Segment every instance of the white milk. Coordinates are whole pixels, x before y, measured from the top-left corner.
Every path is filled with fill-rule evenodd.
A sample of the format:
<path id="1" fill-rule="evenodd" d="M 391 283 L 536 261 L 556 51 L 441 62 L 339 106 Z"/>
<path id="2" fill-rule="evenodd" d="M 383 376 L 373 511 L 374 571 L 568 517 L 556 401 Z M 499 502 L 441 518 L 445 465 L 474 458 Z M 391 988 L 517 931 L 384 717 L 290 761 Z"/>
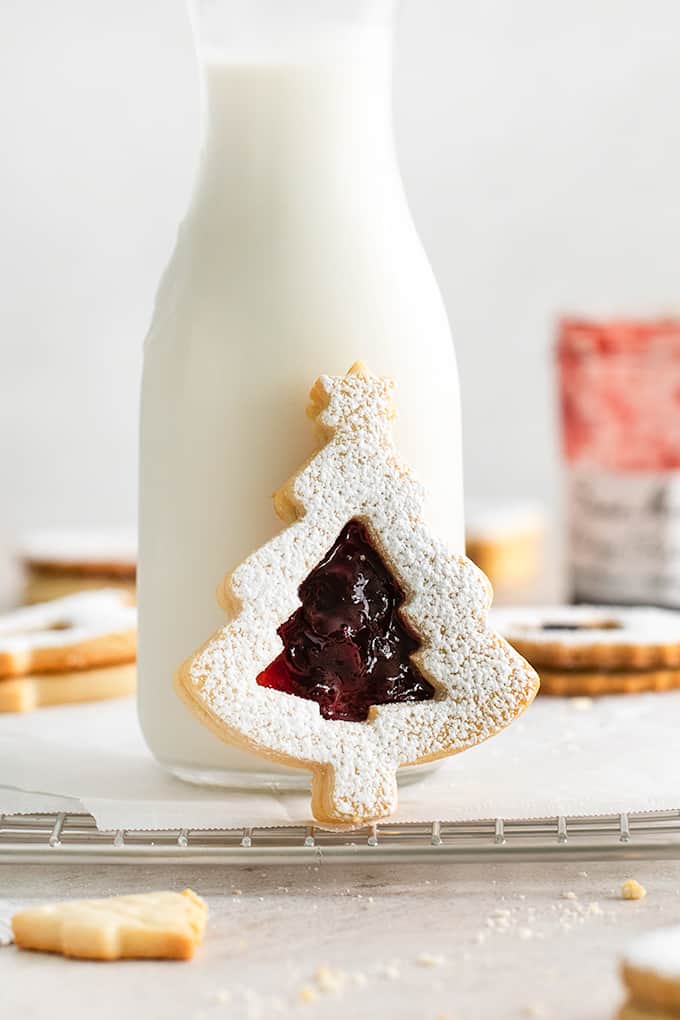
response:
<path id="1" fill-rule="evenodd" d="M 305 414 L 308 392 L 317 374 L 344 372 L 359 358 L 375 372 L 397 379 L 397 435 L 400 450 L 428 489 L 431 525 L 459 550 L 463 543 L 459 407 L 454 353 L 442 301 L 407 208 L 394 155 L 389 112 L 390 69 L 386 46 L 337 54 L 335 60 L 277 65 L 207 62 L 205 140 L 196 193 L 162 284 L 146 349 L 141 426 L 139 708 L 146 741 L 160 762 L 192 778 L 233 779 L 233 770 L 243 770 L 243 782 L 254 781 L 252 772 L 308 778 L 227 746 L 196 720 L 173 691 L 173 674 L 181 662 L 225 622 L 214 593 L 225 573 L 280 529 L 270 495 L 314 450 L 313 430 Z"/>

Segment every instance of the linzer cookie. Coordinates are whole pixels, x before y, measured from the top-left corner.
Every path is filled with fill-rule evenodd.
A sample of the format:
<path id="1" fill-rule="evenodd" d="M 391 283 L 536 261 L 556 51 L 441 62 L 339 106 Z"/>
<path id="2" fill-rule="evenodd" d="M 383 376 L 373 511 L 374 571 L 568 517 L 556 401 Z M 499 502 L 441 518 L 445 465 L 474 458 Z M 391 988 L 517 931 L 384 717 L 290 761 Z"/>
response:
<path id="1" fill-rule="evenodd" d="M 77 900 L 29 908 L 14 915 L 11 922 L 15 942 L 21 948 L 61 954 L 65 956 L 95 960 L 113 960 L 125 958 L 147 958 L 190 959 L 203 938 L 207 915 L 206 903 L 192 891 L 187 889 L 182 892 L 163 891 L 91 900 Z"/>
<path id="2" fill-rule="evenodd" d="M 654 1020 L 658 1018 L 671 1018 L 680 1016 L 680 925 L 651 931 L 635 939 L 624 953 L 621 967 L 622 977 L 629 998 L 619 1012 L 619 1020 Z"/>
<path id="3" fill-rule="evenodd" d="M 42 706 L 115 697 L 131 693 L 134 689 L 136 672 L 136 611 L 119 591 L 105 589 L 22 608 L 0 617 L 0 712 L 25 711 Z"/>
<path id="4" fill-rule="evenodd" d="M 631 693 L 680 687 L 680 612 L 646 607 L 576 606 L 494 608 L 491 615 L 492 624 L 540 672 L 543 693 L 593 695 L 609 693 Z"/>
<path id="5" fill-rule="evenodd" d="M 24 602 L 39 603 L 82 591 L 104 588 L 116 588 L 134 598 L 137 554 L 135 534 L 127 530 L 109 530 L 75 529 L 36 532 L 25 537 L 19 547 L 18 556 L 25 573 Z"/>
<path id="6" fill-rule="evenodd" d="M 312 772 L 312 813 L 323 824 L 351 828 L 393 813 L 397 802 L 396 774 L 399 767 L 426 762 L 462 751 L 499 732 L 525 709 L 538 691 L 538 677 L 525 661 L 485 624 L 491 597 L 490 584 L 470 561 L 452 553 L 431 534 L 423 517 L 423 491 L 399 457 L 392 441 L 393 381 L 374 377 L 359 363 L 344 377 L 321 376 L 313 387 L 309 413 L 319 429 L 322 447 L 274 497 L 275 509 L 287 527 L 226 576 L 219 595 L 230 619 L 177 673 L 177 690 L 197 716 L 224 740 L 288 765 Z"/>

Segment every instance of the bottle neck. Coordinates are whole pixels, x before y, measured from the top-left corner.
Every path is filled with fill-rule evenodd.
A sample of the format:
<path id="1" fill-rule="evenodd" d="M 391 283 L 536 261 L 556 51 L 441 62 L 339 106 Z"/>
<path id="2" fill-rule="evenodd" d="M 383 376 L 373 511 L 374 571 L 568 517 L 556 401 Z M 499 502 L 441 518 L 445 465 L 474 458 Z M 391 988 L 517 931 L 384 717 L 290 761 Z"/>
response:
<path id="1" fill-rule="evenodd" d="M 303 62 L 315 55 L 327 59 L 333 51 L 340 55 L 348 42 L 358 43 L 379 31 L 392 32 L 399 0 L 188 0 L 198 51 L 218 51 L 224 61 L 235 63 L 264 62 L 278 64 L 286 61 Z"/>
<path id="2" fill-rule="evenodd" d="M 334 39 L 334 46 L 282 57 L 238 61 L 212 49 L 203 51 L 203 149 L 198 201 L 215 216 L 221 214 L 267 218 L 296 217 L 298 222 L 322 213 L 332 202 L 337 209 L 374 197 L 378 189 L 389 193 L 391 182 L 398 182 L 391 113 L 392 35 L 386 27 L 362 30 L 357 38 Z"/>

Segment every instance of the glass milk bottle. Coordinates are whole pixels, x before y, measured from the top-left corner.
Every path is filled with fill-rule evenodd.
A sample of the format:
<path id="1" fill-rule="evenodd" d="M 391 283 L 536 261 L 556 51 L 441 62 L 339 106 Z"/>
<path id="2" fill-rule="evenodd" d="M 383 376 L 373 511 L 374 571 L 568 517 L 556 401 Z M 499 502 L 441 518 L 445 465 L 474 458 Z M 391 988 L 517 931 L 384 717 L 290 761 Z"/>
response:
<path id="1" fill-rule="evenodd" d="M 195 191 L 159 291 L 146 347 L 141 416 L 139 614 L 139 713 L 146 741 L 160 763 L 185 779 L 243 786 L 308 784 L 307 773 L 279 766 L 224 744 L 194 717 L 176 695 L 172 681 L 178 665 L 226 621 L 214 594 L 223 575 L 281 528 L 272 506 L 272 493 L 313 453 L 315 437 L 305 414 L 308 392 L 317 374 L 341 374 L 360 358 L 375 372 L 396 378 L 398 418 L 395 429 L 399 449 L 427 488 L 430 524 L 454 548 L 462 550 L 463 534 L 458 383 L 453 348 L 442 300 L 409 214 L 396 160 L 391 121 L 392 39 L 396 0 L 202 0 L 192 9 L 202 76 L 203 127 L 202 154 Z"/>

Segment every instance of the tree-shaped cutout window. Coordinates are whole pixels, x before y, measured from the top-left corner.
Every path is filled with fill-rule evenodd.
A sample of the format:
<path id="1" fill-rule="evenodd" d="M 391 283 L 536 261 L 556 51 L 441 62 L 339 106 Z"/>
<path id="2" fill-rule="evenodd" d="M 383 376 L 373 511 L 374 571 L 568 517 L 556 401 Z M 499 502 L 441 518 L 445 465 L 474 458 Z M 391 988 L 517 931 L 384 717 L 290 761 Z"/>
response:
<path id="1" fill-rule="evenodd" d="M 322 717 L 329 720 L 366 721 L 371 705 L 432 700 L 435 688 L 423 677 L 410 658 L 421 644 L 401 618 L 398 609 L 405 599 L 402 590 L 371 541 L 367 528 L 359 520 L 350 520 L 331 548 L 298 588 L 301 606 L 277 631 L 285 649 L 256 679 L 259 685 L 318 702 Z"/>

